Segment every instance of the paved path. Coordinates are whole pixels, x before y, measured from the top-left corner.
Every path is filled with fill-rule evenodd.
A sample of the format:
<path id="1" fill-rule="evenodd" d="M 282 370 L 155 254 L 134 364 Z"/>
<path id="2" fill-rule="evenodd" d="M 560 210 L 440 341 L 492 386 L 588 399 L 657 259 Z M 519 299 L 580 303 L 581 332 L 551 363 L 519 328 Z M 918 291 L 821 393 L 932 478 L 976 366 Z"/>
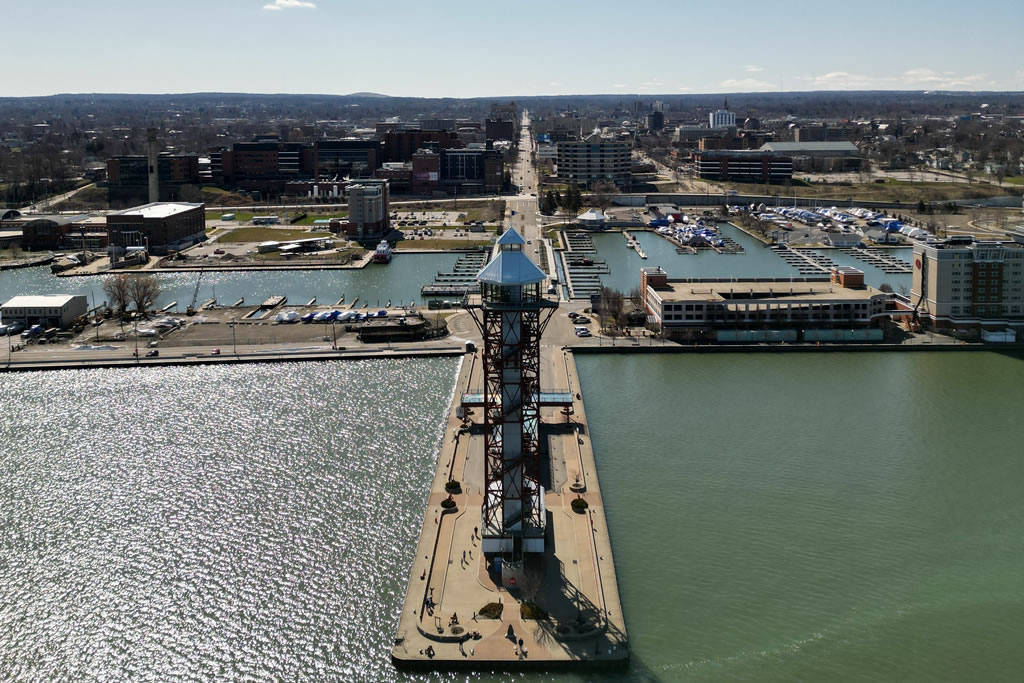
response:
<path id="1" fill-rule="evenodd" d="M 457 665 L 516 668 L 522 662 L 575 666 L 600 661 L 608 663 L 628 661 L 628 649 L 601 497 L 581 399 L 576 399 L 569 419 L 556 408 L 542 410 L 552 469 L 552 485 L 544 497 L 549 516 L 547 551 L 534 559 L 522 584 L 510 592 L 489 571 L 480 551 L 479 529 L 483 482 L 483 442 L 479 414 L 470 415 L 466 425 L 456 417 L 456 408 L 465 390 L 483 391 L 479 355 L 465 356 L 431 488 L 392 656 L 398 665 L 438 667 Z M 555 347 L 543 347 L 542 374 L 546 388 L 579 390 L 571 355 Z M 546 621 L 521 618 L 520 603 L 531 600 L 548 613 Z M 444 513 L 440 503 L 449 496 L 444 487 L 449 478 L 460 482 L 461 490 L 450 495 L 458 511 Z M 477 614 L 488 602 L 501 604 L 500 619 L 484 619 Z M 585 514 L 574 513 L 569 504 L 578 494 L 591 505 Z M 506 638 L 510 625 L 516 638 Z M 585 480 L 585 490 L 573 491 Z"/>

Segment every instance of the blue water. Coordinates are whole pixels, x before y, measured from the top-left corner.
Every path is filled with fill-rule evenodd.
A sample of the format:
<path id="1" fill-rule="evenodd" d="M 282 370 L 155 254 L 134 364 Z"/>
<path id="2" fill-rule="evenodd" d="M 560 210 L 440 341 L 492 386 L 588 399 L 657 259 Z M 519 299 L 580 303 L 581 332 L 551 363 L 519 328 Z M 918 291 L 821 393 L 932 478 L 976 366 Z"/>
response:
<path id="1" fill-rule="evenodd" d="M 719 254 L 712 250 L 702 250 L 695 254 L 677 254 L 675 245 L 656 233 L 648 231 L 630 233 L 637 238 L 648 258 L 643 260 L 634 250 L 627 248 L 622 233 L 597 233 L 592 236 L 597 255 L 608 263 L 611 273 L 602 277 L 603 285 L 626 292 L 640 285 L 640 268 L 660 266 L 672 277 L 687 278 L 723 278 L 806 277 L 771 250 L 731 224 L 719 223 L 718 228 L 724 236 L 730 237 L 744 247 L 744 254 Z M 890 283 L 898 292 L 901 286 L 909 288 L 911 275 L 888 275 L 866 263 L 831 250 L 821 250 L 840 265 L 851 265 L 864 271 L 866 284 L 877 287 L 883 283 Z M 893 255 L 907 261 L 910 257 L 909 250 L 893 250 Z"/>
<path id="2" fill-rule="evenodd" d="M 285 295 L 291 304 L 304 304 L 315 296 L 321 305 L 333 305 L 343 294 L 349 303 L 357 296 L 371 306 L 384 305 L 390 300 L 396 305 L 421 300 L 420 287 L 433 281 L 437 272 L 450 269 L 458 258 L 457 254 L 395 254 L 389 265 L 372 264 L 360 270 L 209 272 L 202 274 L 198 299 L 199 304 L 214 297 L 223 305 L 231 305 L 244 296 L 246 305 L 256 305 L 273 295 Z M 51 274 L 46 266 L 0 272 L 0 303 L 16 295 L 39 294 L 85 294 L 98 305 L 107 300 L 102 288 L 103 276 L 59 278 Z M 179 311 L 191 302 L 200 273 L 183 273 L 155 274 L 163 288 L 157 307 L 177 301 Z"/>

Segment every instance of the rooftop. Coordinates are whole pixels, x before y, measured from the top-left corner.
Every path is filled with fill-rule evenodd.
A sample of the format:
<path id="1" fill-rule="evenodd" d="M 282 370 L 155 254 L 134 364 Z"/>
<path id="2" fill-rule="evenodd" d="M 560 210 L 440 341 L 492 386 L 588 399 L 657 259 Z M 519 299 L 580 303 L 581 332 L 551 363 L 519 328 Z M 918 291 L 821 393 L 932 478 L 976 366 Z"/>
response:
<path id="1" fill-rule="evenodd" d="M 856 153 L 859 151 L 857 147 L 854 143 L 847 141 L 840 142 L 773 142 L 765 143 L 760 149 L 764 151 L 770 151 L 788 153 L 793 153 L 803 151 Z"/>
<path id="2" fill-rule="evenodd" d="M 12 298 L 0 306 L 2 309 L 13 308 L 49 308 L 62 307 L 76 297 L 85 295 L 20 295 Z"/>
<path id="3" fill-rule="evenodd" d="M 146 218 L 152 218 L 154 219 L 165 218 L 197 208 L 202 208 L 204 205 L 200 203 L 182 203 L 158 202 L 143 205 L 116 212 L 110 215 L 140 215 Z"/>
<path id="4" fill-rule="evenodd" d="M 659 295 L 665 302 L 694 302 L 717 303 L 738 300 L 742 301 L 791 299 L 800 301 L 815 300 L 826 301 L 840 299 L 855 301 L 861 301 L 883 292 L 870 287 L 856 289 L 846 288 L 823 279 L 811 281 L 790 281 L 786 279 L 779 280 L 703 281 L 669 281 L 667 287 L 655 288 Z"/>

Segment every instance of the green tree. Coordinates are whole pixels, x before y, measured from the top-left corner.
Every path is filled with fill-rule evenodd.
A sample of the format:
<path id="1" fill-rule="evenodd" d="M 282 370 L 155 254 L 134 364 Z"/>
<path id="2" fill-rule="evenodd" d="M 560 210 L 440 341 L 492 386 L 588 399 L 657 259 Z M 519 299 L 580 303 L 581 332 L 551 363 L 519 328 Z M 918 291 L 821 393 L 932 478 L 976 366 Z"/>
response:
<path id="1" fill-rule="evenodd" d="M 557 209 L 557 205 L 555 195 L 552 190 L 548 190 L 544 196 L 541 205 L 541 212 L 545 215 L 552 215 Z"/>

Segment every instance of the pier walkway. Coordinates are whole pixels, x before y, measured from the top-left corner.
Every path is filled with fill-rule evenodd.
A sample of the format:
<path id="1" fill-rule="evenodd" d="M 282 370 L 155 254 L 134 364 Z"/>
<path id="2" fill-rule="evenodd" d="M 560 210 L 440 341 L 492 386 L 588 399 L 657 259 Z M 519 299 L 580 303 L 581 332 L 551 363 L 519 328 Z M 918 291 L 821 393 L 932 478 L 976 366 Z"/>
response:
<path id="1" fill-rule="evenodd" d="M 463 669 L 579 668 L 627 663 L 629 652 L 604 510 L 575 365 L 571 353 L 555 347 L 543 347 L 542 376 L 550 386 L 567 387 L 568 391 L 547 394 L 550 406 L 542 408 L 541 438 L 547 442 L 546 468 L 551 472 L 544 499 L 548 512 L 547 551 L 527 566 L 528 581 L 510 593 L 490 574 L 480 553 L 479 527 L 483 482 L 483 439 L 479 414 L 470 413 L 465 423 L 457 417 L 457 408 L 482 390 L 482 376 L 480 355 L 466 355 L 459 376 L 426 510 L 392 653 L 393 661 L 402 668 Z M 440 504 L 449 496 L 444 485 L 452 478 L 462 485 L 452 496 L 457 508 L 445 511 Z M 548 614 L 546 619 L 527 618 L 521 611 L 522 602 L 531 602 Z M 590 505 L 582 515 L 573 511 L 569 503 L 579 495 Z M 497 618 L 485 618 L 478 613 L 491 602 L 499 606 Z M 510 626 L 515 638 L 507 638 Z"/>

